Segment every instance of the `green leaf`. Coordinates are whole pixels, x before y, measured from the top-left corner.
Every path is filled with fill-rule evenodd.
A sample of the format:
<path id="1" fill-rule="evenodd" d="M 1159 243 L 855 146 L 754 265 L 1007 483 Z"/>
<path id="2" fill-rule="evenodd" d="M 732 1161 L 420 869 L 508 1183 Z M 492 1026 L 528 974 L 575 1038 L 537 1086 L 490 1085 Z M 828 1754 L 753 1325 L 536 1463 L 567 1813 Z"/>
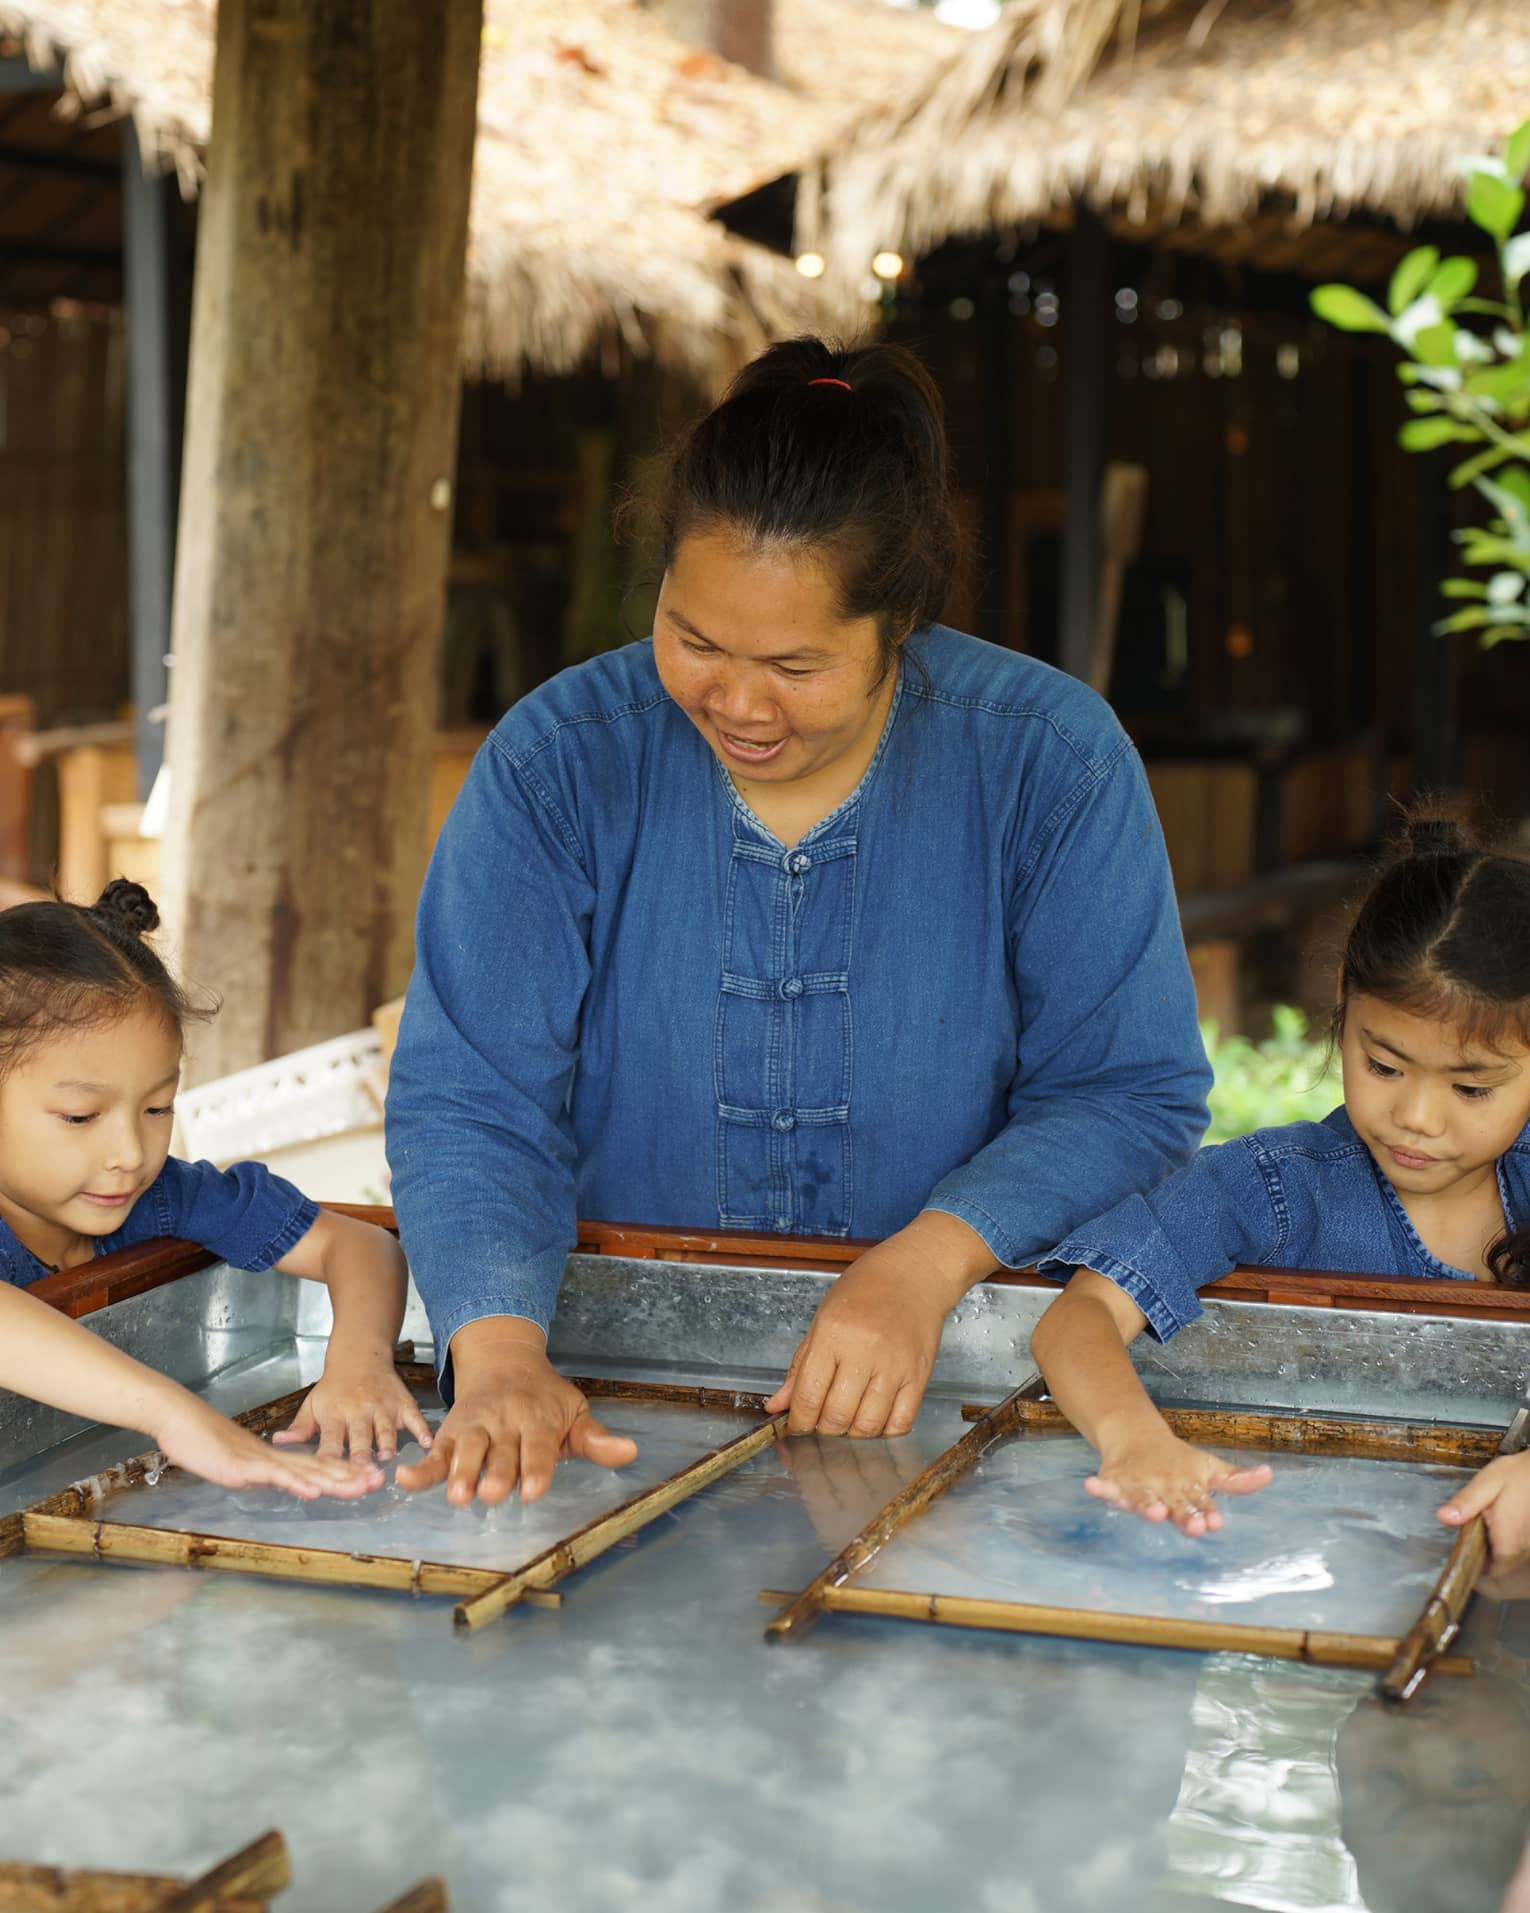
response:
<path id="1" fill-rule="evenodd" d="M 1488 649 L 1505 640 L 1524 640 L 1530 636 L 1527 632 L 1500 625 L 1484 632 L 1479 640 L 1481 648 Z"/>
<path id="2" fill-rule="evenodd" d="M 1437 247 L 1425 245 L 1414 249 L 1405 255 L 1396 268 L 1390 280 L 1387 297 L 1388 309 L 1393 316 L 1400 315 L 1429 284 L 1441 259 Z"/>
<path id="3" fill-rule="evenodd" d="M 1391 330 L 1389 317 L 1372 301 L 1351 287 L 1340 284 L 1325 284 L 1314 289 L 1310 297 L 1311 308 L 1319 318 L 1341 330 L 1349 332 L 1370 332 L 1386 334 Z"/>
<path id="4" fill-rule="evenodd" d="M 1436 623 L 1432 628 L 1436 635 L 1444 635 L 1467 630 L 1481 629 L 1497 621 L 1498 614 L 1485 605 L 1475 606 L 1467 607 Z"/>
<path id="5" fill-rule="evenodd" d="M 1518 398 L 1530 403 L 1530 367 L 1520 361 L 1514 361 L 1506 365 L 1496 365 L 1471 372 L 1465 378 L 1462 390 L 1469 397 L 1486 397 L 1511 405 Z"/>
<path id="6" fill-rule="evenodd" d="M 1526 120 L 1510 137 L 1504 149 L 1504 160 L 1505 170 L 1510 180 L 1523 180 L 1530 167 L 1530 120 Z"/>
<path id="7" fill-rule="evenodd" d="M 1443 309 L 1448 310 L 1473 291 L 1478 277 L 1478 267 L 1474 261 L 1465 257 L 1452 257 L 1443 261 L 1427 282 L 1426 291 L 1437 299 Z"/>
<path id="8" fill-rule="evenodd" d="M 1526 199 L 1523 190 L 1485 172 L 1477 171 L 1471 175 L 1467 198 L 1467 214 L 1474 224 L 1500 242 L 1506 239 L 1518 223 Z"/>
<path id="9" fill-rule="evenodd" d="M 1448 484 L 1453 489 L 1461 489 L 1480 475 L 1493 469 L 1515 455 L 1514 448 L 1493 444 L 1483 451 L 1463 461 L 1452 469 L 1448 476 Z M 1525 442 L 1524 451 L 1530 455 L 1530 442 Z"/>
<path id="10" fill-rule="evenodd" d="M 1451 578 L 1444 581 L 1441 586 L 1441 592 L 1444 597 L 1455 599 L 1471 599 L 1484 600 L 1488 595 L 1486 586 L 1477 581 L 1461 578 Z"/>
<path id="11" fill-rule="evenodd" d="M 1409 452 L 1429 451 L 1451 442 L 1476 442 L 1480 434 L 1448 417 L 1422 417 L 1407 421 L 1398 429 L 1398 443 Z"/>
<path id="12" fill-rule="evenodd" d="M 1425 367 L 1438 368 L 1454 367 L 1456 363 L 1456 327 L 1447 321 L 1426 327 L 1417 333 L 1410 344 L 1413 358 Z"/>
<path id="13" fill-rule="evenodd" d="M 1518 465 L 1502 473 L 1497 481 L 1501 490 L 1517 500 L 1527 518 L 1530 518 L 1530 472 Z"/>

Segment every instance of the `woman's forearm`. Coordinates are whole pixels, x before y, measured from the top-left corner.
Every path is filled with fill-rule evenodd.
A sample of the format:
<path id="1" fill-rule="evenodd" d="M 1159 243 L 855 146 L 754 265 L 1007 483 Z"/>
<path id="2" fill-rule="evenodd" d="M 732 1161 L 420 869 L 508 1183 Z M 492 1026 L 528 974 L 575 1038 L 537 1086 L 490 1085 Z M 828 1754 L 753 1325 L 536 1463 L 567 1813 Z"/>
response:
<path id="1" fill-rule="evenodd" d="M 0 1284 L 0 1386 L 70 1414 L 131 1429 L 159 1440 L 168 1414 L 193 1399 L 180 1385 L 153 1371 L 22 1289 Z"/>
<path id="2" fill-rule="evenodd" d="M 1141 1382 L 1128 1352 L 1128 1340 L 1143 1320 L 1133 1304 L 1101 1276 L 1082 1270 L 1043 1315 L 1032 1337 L 1031 1348 L 1054 1400 L 1071 1423 L 1103 1455 L 1141 1433 L 1161 1426 L 1161 1418 Z M 1107 1297 L 1096 1290 L 1100 1283 L 1112 1291 Z"/>

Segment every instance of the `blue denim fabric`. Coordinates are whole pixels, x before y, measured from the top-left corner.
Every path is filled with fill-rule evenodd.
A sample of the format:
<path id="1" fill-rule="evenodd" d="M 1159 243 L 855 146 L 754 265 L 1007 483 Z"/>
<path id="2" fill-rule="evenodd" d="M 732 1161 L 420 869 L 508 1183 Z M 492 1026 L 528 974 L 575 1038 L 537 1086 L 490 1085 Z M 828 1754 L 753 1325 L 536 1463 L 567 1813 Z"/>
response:
<path id="1" fill-rule="evenodd" d="M 318 1217 L 318 1206 L 294 1186 L 259 1163 L 241 1162 L 222 1172 L 206 1161 L 189 1163 L 170 1157 L 158 1176 L 133 1206 L 121 1228 L 96 1240 L 96 1255 L 165 1236 L 196 1242 L 240 1270 L 267 1270 L 299 1243 Z M 26 1249 L 6 1223 L 0 1220 L 0 1281 L 26 1287 L 48 1273 L 46 1266 Z"/>
<path id="2" fill-rule="evenodd" d="M 1040 1272 L 1064 1279 L 1083 1266 L 1116 1281 L 1138 1304 L 1156 1338 L 1166 1341 L 1202 1312 L 1196 1290 L 1241 1265 L 1440 1279 L 1473 1279 L 1469 1273 L 1440 1262 L 1424 1245 L 1391 1184 L 1340 1107 L 1323 1120 L 1273 1127 L 1201 1151 L 1192 1163 L 1146 1193 L 1134 1194 L 1071 1234 L 1037 1261 Z M 1530 1131 L 1529 1126 L 1496 1165 L 1506 1223 L 1512 1231 L 1530 1226 Z"/>
<path id="3" fill-rule="evenodd" d="M 418 916 L 417 958 L 390 1078 L 386 1129 L 395 1207 L 440 1354 L 464 1323 L 506 1313 L 548 1324 L 578 1215 L 599 1219 L 882 1239 L 929 1206 L 968 1221 L 1003 1263 L 1020 1265 L 1074 1224 L 1185 1161 L 1204 1125 L 1208 1074 L 1161 833 L 1138 758 L 1106 705 L 1083 685 L 1036 662 L 939 627 L 918 634 L 876 757 L 856 792 L 789 851 L 752 815 L 695 727 L 663 691 L 646 641 L 565 672 L 512 708 L 479 754 L 433 854 Z"/>

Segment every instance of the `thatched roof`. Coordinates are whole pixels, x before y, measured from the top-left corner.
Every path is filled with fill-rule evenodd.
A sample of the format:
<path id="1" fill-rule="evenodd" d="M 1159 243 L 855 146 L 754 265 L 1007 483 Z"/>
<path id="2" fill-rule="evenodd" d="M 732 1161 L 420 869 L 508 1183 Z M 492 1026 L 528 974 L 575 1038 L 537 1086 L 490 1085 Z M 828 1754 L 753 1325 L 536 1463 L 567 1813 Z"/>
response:
<path id="1" fill-rule="evenodd" d="M 707 375 L 770 338 L 800 329 L 853 329 L 859 310 L 845 288 L 806 280 L 783 257 L 732 235 L 708 215 L 713 207 L 792 169 L 803 152 L 826 145 L 873 104 L 906 93 L 951 35 L 930 21 L 872 0 L 776 0 L 778 82 L 767 82 L 674 41 L 636 0 L 486 0 L 463 358 L 469 371 L 514 378 L 525 368 L 565 371 L 614 338 Z M 196 189 L 209 132 L 216 0 L 0 0 L 0 32 L 20 40 L 35 65 L 62 64 L 70 109 L 132 114 L 145 153 Z"/>
<path id="2" fill-rule="evenodd" d="M 899 106 L 874 111 L 825 149 L 799 200 L 799 243 L 818 243 L 849 275 L 883 245 L 917 254 L 951 238 L 1052 220 L 1081 201 L 1150 232 L 1191 220 L 1202 229 L 1245 226 L 1273 206 L 1289 230 L 1366 211 L 1406 225 L 1458 207 L 1460 155 L 1493 150 L 1530 114 L 1530 7 L 1522 0 L 1012 0 L 996 25 L 971 39 Z"/>

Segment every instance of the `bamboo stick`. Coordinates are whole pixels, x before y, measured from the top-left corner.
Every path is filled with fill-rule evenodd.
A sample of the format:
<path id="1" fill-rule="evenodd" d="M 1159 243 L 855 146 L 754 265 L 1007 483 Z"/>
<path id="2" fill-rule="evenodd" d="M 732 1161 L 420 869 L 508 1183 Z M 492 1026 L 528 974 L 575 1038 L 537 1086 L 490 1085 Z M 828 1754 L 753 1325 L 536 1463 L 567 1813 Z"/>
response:
<path id="1" fill-rule="evenodd" d="M 511 1606 L 525 1599 L 530 1590 L 546 1587 L 572 1573 L 628 1535 L 636 1532 L 672 1507 L 727 1474 L 784 1434 L 789 1417 L 782 1415 L 769 1420 L 707 1454 L 658 1485 L 639 1494 L 550 1547 L 513 1574 L 502 1577 L 495 1587 L 459 1604 L 454 1615 L 456 1626 L 472 1630 L 497 1618 Z"/>
<path id="2" fill-rule="evenodd" d="M 570 1383 L 588 1397 L 643 1402 L 671 1403 L 711 1410 L 734 1411 L 764 1414 L 767 1397 L 763 1394 L 690 1385 L 596 1377 L 567 1377 Z"/>
<path id="3" fill-rule="evenodd" d="M 450 1913 L 445 1885 L 440 1878 L 432 1876 L 418 1883 L 378 1912 L 380 1913 Z"/>
<path id="4" fill-rule="evenodd" d="M 1490 1554 L 1485 1520 L 1478 1514 L 1459 1531 L 1443 1569 L 1417 1621 L 1401 1641 L 1395 1657 L 1385 1671 L 1379 1687 L 1384 1697 L 1403 1705 L 1413 1697 L 1432 1667 L 1440 1666 L 1439 1656 L 1454 1642 Z M 1503 1457 L 1523 1451 L 1530 1439 L 1530 1398 L 1522 1402 L 1497 1445 L 1496 1453 Z"/>
<path id="5" fill-rule="evenodd" d="M 857 1586 L 828 1585 L 820 1596 L 821 1605 L 830 1610 L 899 1618 L 941 1625 L 1207 1652 L 1242 1652 L 1333 1667 L 1385 1668 L 1400 1643 L 1391 1638 L 1300 1629 L 1187 1620 Z M 1438 1664 L 1443 1672 L 1470 1675 L 1473 1663 L 1464 1657 L 1449 1657 Z M 774 1604 L 793 1598 L 780 1590 L 761 1590 L 761 1603 Z"/>
<path id="6" fill-rule="evenodd" d="M 280 1833 L 272 1830 L 165 1899 L 160 1913 L 216 1913 L 230 1895 L 245 1894 L 264 1899 L 284 1890 L 292 1881 L 287 1847 Z"/>
<path id="7" fill-rule="evenodd" d="M 505 1578 L 499 1570 L 245 1540 L 198 1533 L 27 1512 L 25 1519 L 28 1546 L 39 1550 L 115 1560 L 237 1572 L 291 1581 L 462 1597 L 486 1593 Z M 535 1605 L 561 1606 L 561 1595 L 542 1593 Z"/>
<path id="8" fill-rule="evenodd" d="M 1006 1399 L 983 1413 L 971 1429 L 893 1497 L 823 1570 L 773 1618 L 766 1628 L 766 1640 L 777 1642 L 802 1638 L 824 1607 L 827 1588 L 840 1586 L 878 1554 L 897 1530 L 921 1512 L 967 1472 L 994 1445 L 1022 1427 L 1024 1408 L 1044 1392 L 1044 1381 L 1036 1373 Z"/>
<path id="9" fill-rule="evenodd" d="M 19 1511 L 0 1519 L 0 1559 L 22 1550 L 26 1547 L 23 1516 Z"/>
<path id="10" fill-rule="evenodd" d="M 1439 1424 L 1357 1420 L 1300 1414 L 1170 1408 L 1158 1411 L 1172 1432 L 1197 1443 L 1236 1447 L 1290 1448 L 1313 1454 L 1331 1454 L 1472 1466 L 1488 1460 L 1498 1452 L 1499 1436 L 1491 1430 Z M 1072 1430 L 1072 1425 L 1055 1402 L 1050 1400 L 1025 1403 L 1019 1417 L 1025 1432 Z M 965 1404 L 961 1410 L 965 1420 L 975 1420 L 987 1411 L 979 1404 Z"/>

